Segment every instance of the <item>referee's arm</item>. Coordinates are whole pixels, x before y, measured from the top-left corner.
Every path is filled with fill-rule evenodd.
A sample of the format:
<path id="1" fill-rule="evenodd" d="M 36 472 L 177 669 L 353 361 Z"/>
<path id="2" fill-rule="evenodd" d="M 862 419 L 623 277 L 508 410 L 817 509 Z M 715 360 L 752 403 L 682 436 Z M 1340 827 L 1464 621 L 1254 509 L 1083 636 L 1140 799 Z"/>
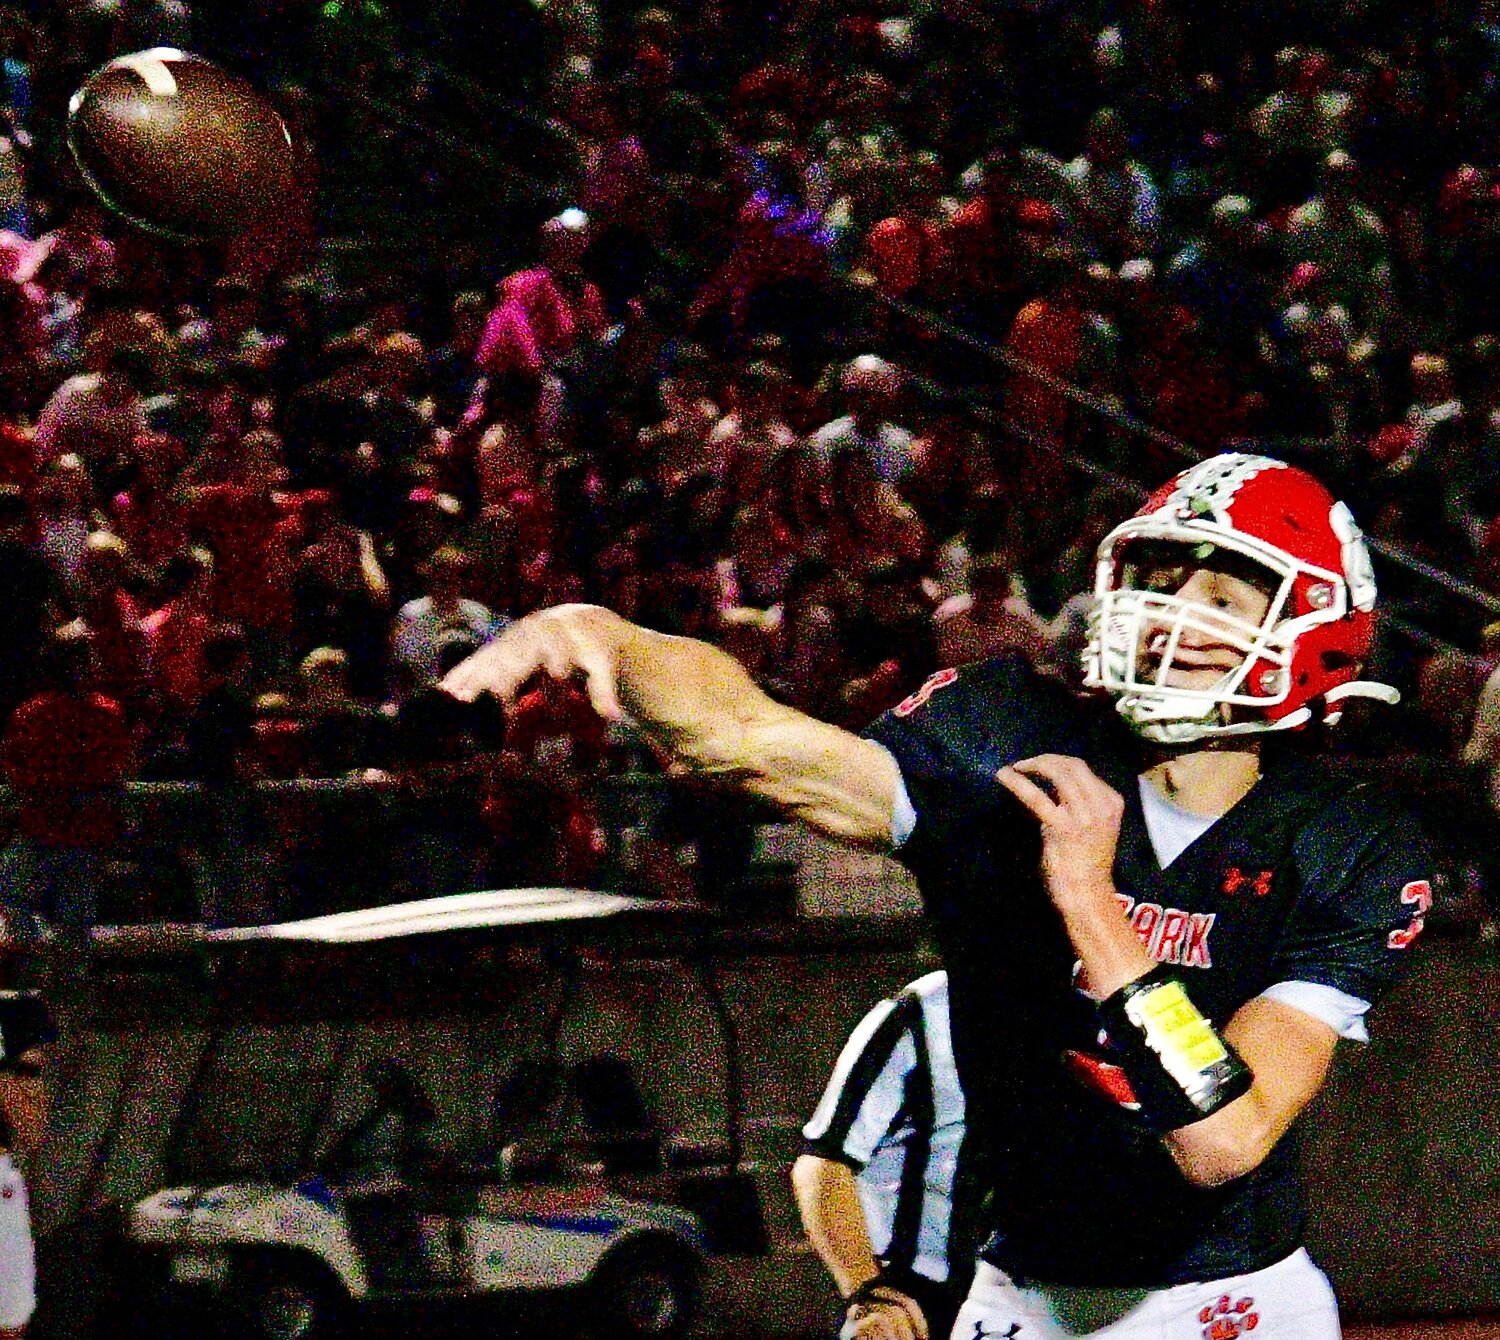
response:
<path id="1" fill-rule="evenodd" d="M 17 1066 L 0 1069 L 0 1115 L 3 1119 L 3 1128 L 9 1132 L 9 1149 L 26 1172 L 31 1170 L 31 1165 L 41 1145 L 48 1117 L 48 1095 L 43 1072 L 45 1053 L 44 1048 L 33 1048 L 20 1055 Z"/>
<path id="2" fill-rule="evenodd" d="M 791 1177 L 799 1211 L 809 1242 L 832 1276 L 841 1297 L 846 1297 L 878 1275 L 879 1269 L 858 1196 L 855 1171 L 847 1164 L 812 1153 L 803 1153 L 793 1164 Z"/>
<path id="3" fill-rule="evenodd" d="M 896 1000 L 883 1001 L 862 1020 L 845 1044 L 815 1114 L 804 1128 L 805 1150 L 792 1166 L 792 1181 L 801 1217 L 810 1242 L 845 1297 L 877 1277 L 880 1267 L 857 1188 L 857 1175 L 896 1122 L 902 1110 L 906 1076 L 917 1062 L 911 1015 L 922 1008 L 917 998 L 904 994 Z"/>

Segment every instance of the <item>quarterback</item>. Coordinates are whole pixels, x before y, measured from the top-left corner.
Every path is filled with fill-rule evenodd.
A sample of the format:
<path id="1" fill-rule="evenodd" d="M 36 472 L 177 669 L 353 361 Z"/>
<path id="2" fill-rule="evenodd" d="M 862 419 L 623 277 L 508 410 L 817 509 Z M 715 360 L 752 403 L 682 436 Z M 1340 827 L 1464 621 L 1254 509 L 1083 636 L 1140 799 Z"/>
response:
<path id="1" fill-rule="evenodd" d="M 987 1192 L 981 1260 L 954 1337 L 1220 1339 L 1250 1332 L 1331 1340 L 1340 1333 L 1334 1293 L 1302 1246 L 1303 1200 L 1296 1172 L 1296 1120 L 1324 1082 L 1339 1038 L 1363 1039 L 1366 1012 L 1401 973 L 1430 901 L 1430 856 L 1412 822 L 1375 787 L 1331 773 L 1285 742 L 1291 732 L 1333 725 L 1351 697 L 1395 701 L 1392 689 L 1361 677 L 1373 641 L 1375 585 L 1363 539 L 1348 511 L 1307 473 L 1266 457 L 1224 454 L 1177 475 L 1099 546 L 1084 700 L 1008 658 L 941 672 L 858 737 L 770 700 L 732 658 L 705 644 L 646 631 L 597 606 L 563 606 L 526 617 L 453 671 L 444 687 L 465 699 L 487 690 L 509 699 L 537 673 L 581 680 L 601 714 L 631 717 L 676 767 L 722 780 L 846 841 L 893 851 L 916 875 L 949 976 L 952 1036 L 974 1160 Z M 918 1304 L 878 1282 L 862 1291 L 864 1335 L 923 1340 L 931 1333 Z"/>

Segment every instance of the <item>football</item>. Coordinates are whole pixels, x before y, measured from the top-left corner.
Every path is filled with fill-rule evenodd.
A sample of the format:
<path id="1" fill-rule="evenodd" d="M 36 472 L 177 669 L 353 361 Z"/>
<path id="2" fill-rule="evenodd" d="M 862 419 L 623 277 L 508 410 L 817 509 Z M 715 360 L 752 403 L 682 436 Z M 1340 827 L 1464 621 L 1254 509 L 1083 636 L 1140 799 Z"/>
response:
<path id="1" fill-rule="evenodd" d="M 246 80 L 201 57 L 166 47 L 118 57 L 94 72 L 69 101 L 67 136 L 72 155 L 87 185 L 108 208 L 146 230 L 179 241 L 230 240 L 284 218 L 305 198 L 305 156 L 278 110 Z"/>

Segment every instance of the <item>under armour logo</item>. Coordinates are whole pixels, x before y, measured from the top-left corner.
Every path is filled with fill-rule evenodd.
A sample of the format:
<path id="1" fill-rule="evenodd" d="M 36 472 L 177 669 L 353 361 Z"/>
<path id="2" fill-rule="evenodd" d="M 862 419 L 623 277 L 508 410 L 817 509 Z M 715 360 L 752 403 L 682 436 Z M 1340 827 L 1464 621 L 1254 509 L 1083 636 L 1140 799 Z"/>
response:
<path id="1" fill-rule="evenodd" d="M 1270 893 L 1274 871 L 1263 870 L 1253 875 L 1248 874 L 1238 866 L 1233 866 L 1225 871 L 1221 889 L 1225 895 L 1236 895 L 1247 888 L 1258 897 L 1265 897 Z"/>
<path id="2" fill-rule="evenodd" d="M 985 1320 L 980 1320 L 975 1323 L 974 1333 L 970 1340 L 1011 1340 L 1020 1335 L 1022 1329 L 1020 1323 L 1012 1323 L 1009 1328 L 1003 1332 L 986 1329 L 987 1324 Z"/>

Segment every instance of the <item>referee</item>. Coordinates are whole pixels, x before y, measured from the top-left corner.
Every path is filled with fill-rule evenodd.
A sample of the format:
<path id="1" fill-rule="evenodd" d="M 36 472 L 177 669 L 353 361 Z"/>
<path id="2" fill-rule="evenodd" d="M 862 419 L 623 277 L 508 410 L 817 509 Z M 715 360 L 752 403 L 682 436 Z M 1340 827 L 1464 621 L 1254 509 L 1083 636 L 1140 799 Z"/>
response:
<path id="1" fill-rule="evenodd" d="M 804 1128 L 804 1151 L 793 1166 L 792 1178 L 804 1227 L 815 1250 L 828 1268 L 846 1305 L 841 1336 L 854 1340 L 946 1340 L 973 1275 L 974 1244 L 954 1201 L 966 1115 L 950 1041 L 947 973 L 938 971 L 918 979 L 871 1011 L 848 1038 L 816 1112 Z"/>

